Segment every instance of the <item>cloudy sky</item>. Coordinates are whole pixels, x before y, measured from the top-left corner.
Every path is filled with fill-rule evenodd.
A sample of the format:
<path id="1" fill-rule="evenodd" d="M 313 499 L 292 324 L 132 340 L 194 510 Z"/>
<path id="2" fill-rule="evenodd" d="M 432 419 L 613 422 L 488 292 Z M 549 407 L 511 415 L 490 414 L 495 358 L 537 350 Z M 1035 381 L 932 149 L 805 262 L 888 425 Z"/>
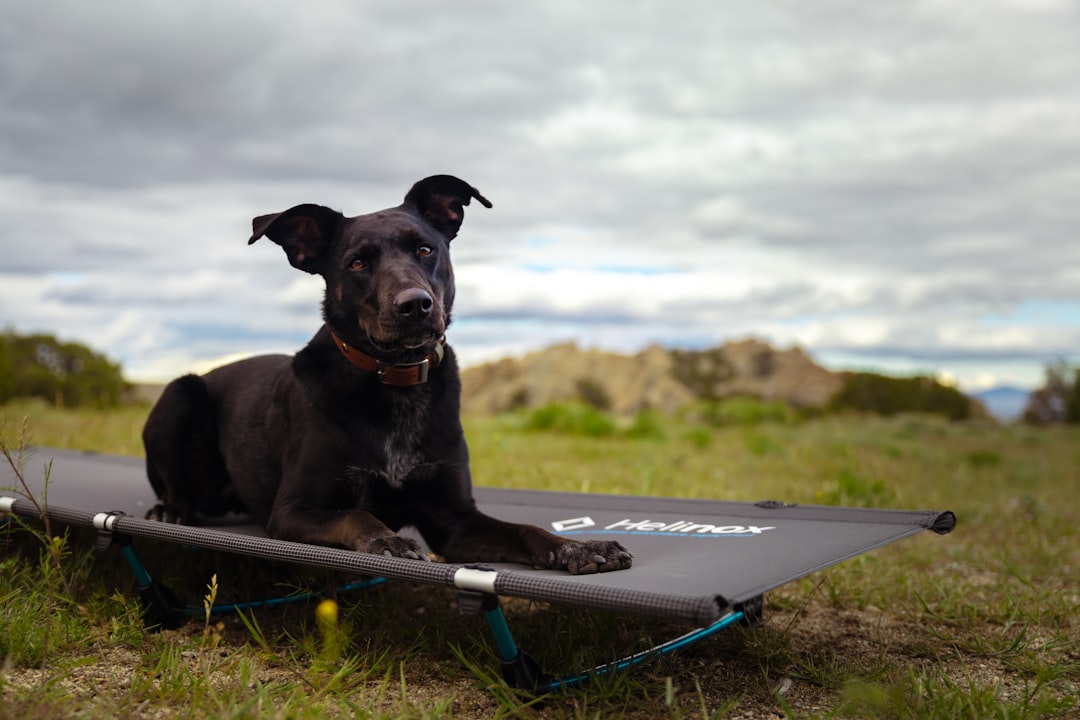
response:
<path id="1" fill-rule="evenodd" d="M 969 390 L 997 382 L 1037 386 L 1047 360 L 1080 358 L 1080 6 L 1077 0 L 944 0 L 881 2 L 822 0 L 615 2 L 277 2 L 9 0 L 0 29 L 0 324 L 19 332 L 43 331 L 88 344 L 117 360 L 134 379 L 162 379 L 235 354 L 299 349 L 319 325 L 320 282 L 293 269 L 273 243 L 246 245 L 251 218 L 308 201 L 355 214 L 397 205 L 413 181 L 432 173 L 458 174 L 493 200 L 491 211 L 473 203 L 454 248 L 459 297 L 449 338 L 467 364 L 573 339 L 584 346 L 632 352 L 652 343 L 693 348 L 753 336 L 783 347 L 799 344 L 826 366 L 942 374 Z"/>

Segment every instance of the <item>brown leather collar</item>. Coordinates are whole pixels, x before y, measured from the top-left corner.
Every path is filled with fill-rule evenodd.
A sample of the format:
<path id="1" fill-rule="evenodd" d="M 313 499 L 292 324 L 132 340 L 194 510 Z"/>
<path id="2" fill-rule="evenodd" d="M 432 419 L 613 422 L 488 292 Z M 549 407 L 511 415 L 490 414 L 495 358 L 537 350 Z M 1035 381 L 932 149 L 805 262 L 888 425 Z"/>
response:
<path id="1" fill-rule="evenodd" d="M 440 338 L 434 349 L 422 361 L 405 364 L 391 364 L 380 361 L 347 344 L 331 331 L 332 340 L 348 361 L 362 370 L 376 373 L 382 383 L 396 387 L 406 387 L 426 383 L 429 371 L 440 364 L 444 356 L 444 338 Z"/>

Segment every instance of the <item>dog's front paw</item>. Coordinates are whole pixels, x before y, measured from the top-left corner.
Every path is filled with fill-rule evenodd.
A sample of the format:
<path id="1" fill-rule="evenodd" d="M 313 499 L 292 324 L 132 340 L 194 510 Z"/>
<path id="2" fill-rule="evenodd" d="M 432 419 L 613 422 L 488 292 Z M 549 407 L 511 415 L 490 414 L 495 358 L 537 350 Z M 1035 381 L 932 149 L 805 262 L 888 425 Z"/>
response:
<path id="1" fill-rule="evenodd" d="M 157 503 L 146 512 L 143 519 L 174 524 L 182 524 L 183 519 L 180 513 L 163 503 Z"/>
<path id="2" fill-rule="evenodd" d="M 620 543 L 612 541 L 573 541 L 560 545 L 548 554 L 549 567 L 566 570 L 573 575 L 589 574 L 627 569 L 632 566 L 632 556 Z"/>
<path id="3" fill-rule="evenodd" d="M 429 561 L 428 556 L 414 540 L 396 535 L 379 537 L 362 544 L 358 549 L 362 552 L 421 561 Z"/>

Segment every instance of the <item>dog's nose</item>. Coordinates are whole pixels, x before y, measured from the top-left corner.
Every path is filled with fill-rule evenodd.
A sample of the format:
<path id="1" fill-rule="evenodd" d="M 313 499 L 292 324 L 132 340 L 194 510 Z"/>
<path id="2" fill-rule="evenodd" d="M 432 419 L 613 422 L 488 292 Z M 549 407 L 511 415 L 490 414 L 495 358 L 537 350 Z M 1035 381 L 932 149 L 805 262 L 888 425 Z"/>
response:
<path id="1" fill-rule="evenodd" d="M 395 299 L 395 308 L 400 315 L 408 317 L 417 318 L 429 315 L 433 306 L 433 299 L 427 291 L 419 288 L 411 288 L 398 293 Z"/>

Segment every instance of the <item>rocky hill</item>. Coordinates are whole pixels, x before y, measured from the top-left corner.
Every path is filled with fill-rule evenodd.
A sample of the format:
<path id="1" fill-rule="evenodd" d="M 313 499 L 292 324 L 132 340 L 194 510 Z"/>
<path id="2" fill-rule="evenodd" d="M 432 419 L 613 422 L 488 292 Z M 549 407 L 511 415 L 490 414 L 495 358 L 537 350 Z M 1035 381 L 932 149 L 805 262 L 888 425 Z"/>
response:
<path id="1" fill-rule="evenodd" d="M 618 414 L 629 414 L 648 408 L 670 413 L 698 398 L 720 398 L 738 395 L 750 395 L 770 400 L 780 400 L 798 407 L 823 407 L 843 386 L 843 378 L 818 366 L 799 348 L 778 350 L 758 340 L 745 340 L 702 351 L 669 350 L 654 345 L 633 356 L 593 350 L 580 349 L 573 343 L 559 345 L 516 359 L 505 359 L 467 369 L 463 374 L 463 410 L 473 413 L 490 413 L 580 399 Z"/>

